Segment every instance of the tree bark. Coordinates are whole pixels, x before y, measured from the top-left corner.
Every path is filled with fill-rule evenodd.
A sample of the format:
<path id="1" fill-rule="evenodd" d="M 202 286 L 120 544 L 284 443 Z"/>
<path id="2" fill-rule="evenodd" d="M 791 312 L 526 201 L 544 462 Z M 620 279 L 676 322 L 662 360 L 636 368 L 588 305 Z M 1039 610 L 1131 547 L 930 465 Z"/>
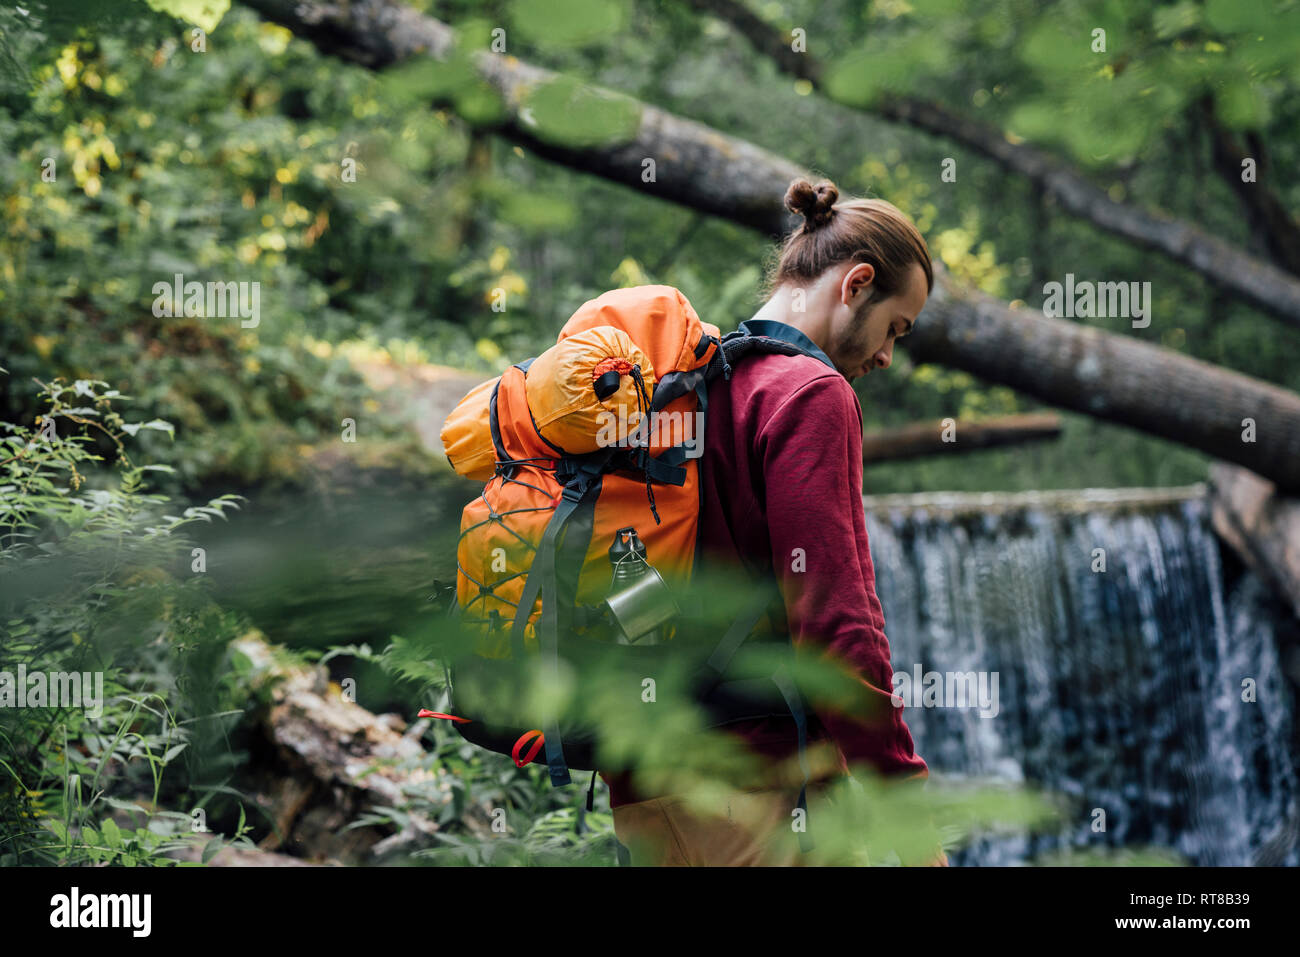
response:
<path id="1" fill-rule="evenodd" d="M 1060 438 L 1061 428 L 1059 416 L 1049 413 L 1014 415 L 974 422 L 956 421 L 949 419 L 920 423 L 868 433 L 863 440 L 863 461 L 867 464 L 929 456 L 955 454 L 983 449 L 1036 442 Z"/>
<path id="2" fill-rule="evenodd" d="M 1218 535 L 1234 549 L 1246 565 L 1254 570 L 1287 600 L 1296 615 L 1300 617 L 1300 501 L 1280 497 L 1272 484 L 1244 470 L 1225 464 L 1217 464 L 1211 469 L 1212 489 L 1211 498 L 1213 527 Z"/>
<path id="3" fill-rule="evenodd" d="M 1293 325 L 1300 325 L 1300 281 L 1289 257 L 1278 257 L 1281 268 L 1211 234 L 1205 229 L 1162 212 L 1115 201 L 1071 165 L 1034 146 L 1011 142 L 1003 131 L 937 104 L 920 98 L 891 96 L 868 108 L 868 112 L 956 142 L 991 159 L 1037 185 L 1065 211 L 1115 235 L 1165 255 L 1202 273 L 1207 281 Z M 732 25 L 756 50 L 772 59 L 784 71 L 821 89 L 822 65 L 810 54 L 793 52 L 788 36 L 753 13 L 739 0 L 689 0 L 695 7 Z M 1254 208 L 1265 202 L 1250 183 L 1238 191 L 1257 217 L 1267 214 L 1272 228 L 1282 235 L 1284 224 L 1293 224 L 1283 210 Z"/>
<path id="4" fill-rule="evenodd" d="M 439 829 L 438 823 L 421 812 L 410 813 L 405 831 L 379 824 L 346 831 L 343 826 L 369 810 L 402 806 L 408 790 L 420 784 L 430 799 L 453 800 L 447 772 L 434 777 L 414 763 L 424 752 L 419 740 L 423 722 L 410 727 L 397 715 L 375 715 L 331 688 L 325 667 L 302 667 L 282 661 L 271 644 L 256 630 L 232 642 L 232 648 L 250 662 L 254 687 L 265 690 L 270 703 L 256 712 L 257 729 L 271 748 L 273 767 L 255 782 L 260 801 L 275 822 L 275 829 L 258 846 L 263 851 L 292 851 L 296 857 L 350 864 L 370 863 L 391 851 L 426 837 Z M 480 836 L 490 831 L 486 809 L 472 805 L 459 821 Z"/>
<path id="5" fill-rule="evenodd" d="M 1213 161 L 1218 175 L 1235 192 L 1250 218 L 1252 229 L 1262 236 L 1270 254 L 1276 263 L 1293 274 L 1300 274 L 1300 225 L 1287 209 L 1268 181 L 1271 165 L 1260 142 L 1256 142 L 1248 149 L 1233 132 L 1223 126 L 1215 115 L 1213 99 L 1207 96 L 1200 106 L 1201 114 L 1210 138 Z M 1255 181 L 1243 181 L 1243 163 L 1247 158 L 1255 160 Z"/>
<path id="6" fill-rule="evenodd" d="M 807 173 L 796 164 L 750 143 L 726 135 L 700 123 L 640 103 L 641 125 L 633 137 L 601 146 L 572 146 L 546 138 L 538 125 L 529 121 L 528 94 L 559 77 L 556 73 L 524 63 L 514 57 L 481 51 L 474 56 L 475 68 L 503 100 L 507 113 L 490 128 L 546 159 L 632 187 L 641 192 L 722 217 L 776 236 L 796 225 L 796 218 L 784 210 L 780 202 L 791 179 Z M 312 41 L 320 50 L 377 70 L 419 54 L 445 59 L 454 47 L 454 32 L 450 26 L 391 0 L 243 0 L 244 4 Z M 645 180 L 643 160 L 655 159 L 655 177 Z M 778 198 L 773 215 L 772 196 Z"/>
<path id="7" fill-rule="evenodd" d="M 1055 405 L 1142 430 L 1248 468 L 1287 489 L 1300 489 L 1300 395 L 1153 345 L 1014 307 L 956 283 L 937 262 L 935 288 L 912 334 L 903 341 L 914 359 L 958 368 Z M 747 142 L 641 103 L 639 128 L 615 143 L 576 146 L 542 139 L 528 119 L 527 94 L 556 75 L 513 58 L 480 52 L 473 57 L 477 72 L 498 91 L 507 109 L 496 130 L 551 160 L 750 227 L 770 236 L 781 236 L 792 223 L 782 203 L 790 179 L 809 174 L 795 164 Z M 248 5 L 318 43 L 323 49 L 378 68 L 412 54 L 446 55 L 453 43 L 450 27 L 388 0 L 346 3 L 317 0 L 243 0 Z M 656 158 L 656 181 L 642 181 L 643 160 Z M 1253 420 L 1257 441 L 1242 441 L 1247 419 Z"/>
<path id="8" fill-rule="evenodd" d="M 936 271 L 936 286 L 923 316 L 904 343 L 913 359 L 957 367 L 1062 407 L 1142 430 L 1244 466 L 1292 490 L 1300 486 L 1300 395 L 1169 350 L 1092 328 L 1014 308 L 977 291 L 959 286 L 942 271 Z"/>

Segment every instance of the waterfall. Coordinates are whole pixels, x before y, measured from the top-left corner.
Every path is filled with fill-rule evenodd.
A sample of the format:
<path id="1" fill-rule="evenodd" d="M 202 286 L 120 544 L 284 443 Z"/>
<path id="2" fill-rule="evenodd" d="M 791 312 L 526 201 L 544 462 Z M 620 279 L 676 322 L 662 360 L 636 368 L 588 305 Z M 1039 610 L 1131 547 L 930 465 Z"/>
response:
<path id="1" fill-rule="evenodd" d="M 990 677 L 986 689 L 997 691 L 997 709 L 924 705 L 920 696 L 907 702 L 906 719 L 934 779 L 1026 782 L 1073 799 L 1059 832 L 1017 837 L 983 836 L 952 857 L 954 864 L 1015 864 L 1051 850 L 1159 846 L 1197 865 L 1300 864 L 1296 842 L 1297 782 L 1292 693 L 1279 662 L 1276 633 L 1285 616 L 1256 577 L 1247 572 L 1229 590 L 1201 487 L 1173 490 L 1128 490 L 1008 495 L 886 496 L 866 499 L 868 531 L 896 674 L 971 673 Z M 1255 701 L 1242 700 L 1252 681 Z"/>

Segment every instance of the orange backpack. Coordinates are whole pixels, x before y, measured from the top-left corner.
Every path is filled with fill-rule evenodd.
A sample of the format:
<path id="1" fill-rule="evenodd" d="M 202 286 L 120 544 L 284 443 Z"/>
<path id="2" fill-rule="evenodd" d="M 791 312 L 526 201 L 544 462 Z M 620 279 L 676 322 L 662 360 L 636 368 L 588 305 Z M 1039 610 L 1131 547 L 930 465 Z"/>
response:
<path id="1" fill-rule="evenodd" d="M 569 784 L 569 768 L 594 770 L 601 731 L 577 704 L 529 712 L 528 681 L 538 673 L 552 681 L 592 678 L 602 696 L 628 702 L 618 721 L 649 726 L 657 710 L 642 706 L 645 678 L 655 678 L 657 701 L 674 694 L 703 705 L 714 724 L 777 714 L 796 718 L 803 757 L 804 711 L 798 692 L 785 675 L 728 675 L 728 664 L 765 614 L 780 607 L 775 584 L 758 596 L 719 634 L 691 635 L 692 609 L 685 600 L 697 559 L 701 470 L 708 385 L 751 352 L 802 354 L 801 348 L 772 338 L 734 333 L 724 338 L 700 318 L 680 291 L 665 285 L 651 285 L 610 291 L 582 305 L 564 325 L 554 346 L 470 391 L 447 419 L 440 436 L 455 471 L 486 485 L 463 510 L 458 547 L 454 611 L 471 647 L 450 663 L 451 714 L 423 711 L 420 715 L 452 719 L 466 740 L 514 758 L 517 765 L 545 761 L 554 785 Z"/>

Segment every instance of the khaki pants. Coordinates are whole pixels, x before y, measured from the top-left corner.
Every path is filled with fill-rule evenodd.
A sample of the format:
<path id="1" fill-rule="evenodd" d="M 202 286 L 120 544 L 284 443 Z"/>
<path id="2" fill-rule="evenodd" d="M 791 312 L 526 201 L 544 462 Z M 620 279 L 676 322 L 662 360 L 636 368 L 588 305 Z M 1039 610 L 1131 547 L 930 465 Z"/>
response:
<path id="1" fill-rule="evenodd" d="M 617 839 L 630 850 L 632 866 L 804 866 L 806 856 L 799 850 L 798 835 L 792 827 L 799 790 L 755 788 L 734 794 L 726 804 L 710 814 L 690 809 L 682 798 L 664 797 L 613 808 L 613 821 Z M 811 783 L 808 792 L 809 803 L 819 788 Z"/>
<path id="2" fill-rule="evenodd" d="M 753 788 L 735 794 L 713 813 L 689 808 L 684 798 L 663 797 L 613 808 L 615 836 L 629 850 L 631 866 L 810 866 L 809 856 L 799 849 L 799 835 L 792 827 L 800 788 Z M 815 822 L 830 781 L 812 781 L 808 787 L 809 818 Z M 929 866 L 948 866 L 948 858 L 937 844 Z M 870 865 L 864 856 L 858 864 Z"/>

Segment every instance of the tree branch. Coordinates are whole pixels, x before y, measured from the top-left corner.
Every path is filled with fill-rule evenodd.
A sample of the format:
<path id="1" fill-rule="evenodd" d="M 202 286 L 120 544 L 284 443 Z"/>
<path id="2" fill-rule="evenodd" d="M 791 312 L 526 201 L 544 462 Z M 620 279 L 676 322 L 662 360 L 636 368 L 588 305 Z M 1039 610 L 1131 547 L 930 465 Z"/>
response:
<path id="1" fill-rule="evenodd" d="M 1130 338 L 1017 309 L 958 283 L 937 263 L 935 289 L 912 334 L 904 341 L 915 361 L 940 363 L 1013 388 L 1058 406 L 1146 431 L 1246 467 L 1288 489 L 1300 489 L 1300 396 L 1275 386 Z M 495 126 L 500 133 L 555 161 L 778 237 L 793 224 L 782 200 L 790 179 L 808 174 L 795 164 L 744 141 L 641 103 L 639 126 L 616 142 L 581 146 L 543 140 L 528 119 L 527 94 L 555 75 L 512 58 L 481 51 L 473 56 L 476 71 L 500 94 L 507 113 Z M 243 0 L 247 5 L 344 56 L 379 67 L 420 51 L 435 56 L 450 49 L 452 32 L 446 25 L 386 0 Z M 657 181 L 642 182 L 643 160 L 657 159 Z M 1242 440 L 1245 419 L 1251 419 L 1258 441 Z"/>
<path id="2" fill-rule="evenodd" d="M 863 438 L 863 461 L 867 464 L 931 456 L 956 454 L 984 449 L 1057 439 L 1061 434 L 1060 417 L 1051 413 L 1030 414 L 1005 416 L 977 421 L 942 420 L 916 423 L 897 428 L 870 432 Z"/>
<path id="3" fill-rule="evenodd" d="M 1072 166 L 1038 148 L 1010 141 L 1004 132 L 933 102 L 910 97 L 890 97 L 865 110 L 885 119 L 902 123 L 960 144 L 991 159 L 1037 185 L 1064 210 L 1126 240 L 1161 253 L 1202 273 L 1206 279 L 1245 301 L 1293 325 L 1300 325 L 1300 278 L 1225 241 L 1198 226 L 1165 213 L 1115 201 Z M 688 0 L 695 8 L 732 25 L 759 52 L 774 60 L 783 71 L 812 83 L 821 93 L 823 66 L 810 54 L 793 52 L 788 33 L 763 21 L 739 0 Z M 1281 264 L 1295 273 L 1300 273 L 1287 262 Z"/>
<path id="4" fill-rule="evenodd" d="M 1249 215 L 1254 230 L 1261 234 L 1271 256 L 1278 265 L 1292 273 L 1300 275 L 1300 226 L 1265 179 L 1270 165 L 1259 144 L 1249 149 L 1229 130 L 1222 125 L 1215 114 L 1213 98 L 1207 97 L 1198 105 L 1210 138 L 1213 161 L 1217 174 L 1236 194 Z M 1248 157 L 1255 160 L 1255 182 L 1243 181 L 1243 163 Z"/>

